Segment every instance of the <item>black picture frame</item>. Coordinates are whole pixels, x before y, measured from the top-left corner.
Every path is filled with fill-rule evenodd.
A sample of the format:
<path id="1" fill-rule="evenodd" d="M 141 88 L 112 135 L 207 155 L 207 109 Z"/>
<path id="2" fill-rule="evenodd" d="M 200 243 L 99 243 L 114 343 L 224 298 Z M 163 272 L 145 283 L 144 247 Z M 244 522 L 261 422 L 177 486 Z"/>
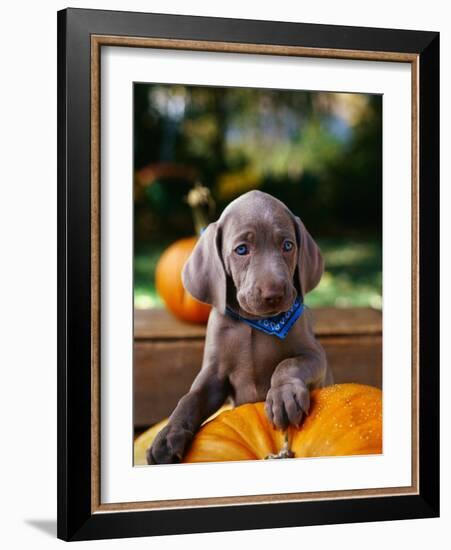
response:
<path id="1" fill-rule="evenodd" d="M 430 32 L 291 23 L 78 9 L 68 9 L 58 12 L 58 537 L 67 540 L 78 540 L 234 530 L 435 517 L 439 515 L 439 33 Z M 383 496 L 294 502 L 173 509 L 129 510 L 98 513 L 92 507 L 92 459 L 91 418 L 92 388 L 92 342 L 91 139 L 91 41 L 92 35 L 120 36 L 328 49 L 342 51 L 414 54 L 418 61 L 418 95 L 419 265 L 418 291 L 419 377 L 418 395 L 419 411 L 419 489 L 416 495 Z"/>

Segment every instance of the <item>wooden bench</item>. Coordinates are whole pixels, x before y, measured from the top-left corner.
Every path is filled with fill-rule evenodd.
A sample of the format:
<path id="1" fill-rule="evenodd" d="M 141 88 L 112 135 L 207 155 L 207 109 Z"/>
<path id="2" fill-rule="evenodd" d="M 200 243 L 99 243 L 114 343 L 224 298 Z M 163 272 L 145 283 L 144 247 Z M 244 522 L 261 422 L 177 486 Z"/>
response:
<path id="1" fill-rule="evenodd" d="M 186 393 L 200 368 L 204 346 L 205 326 L 184 323 L 176 319 L 164 309 L 134 310 L 134 424 L 136 430 L 148 427 L 171 413 L 181 396 Z M 325 349 L 337 383 L 356 382 L 382 387 L 382 317 L 380 311 L 369 308 L 351 308 L 347 309 L 319 308 L 314 310 L 316 334 Z"/>

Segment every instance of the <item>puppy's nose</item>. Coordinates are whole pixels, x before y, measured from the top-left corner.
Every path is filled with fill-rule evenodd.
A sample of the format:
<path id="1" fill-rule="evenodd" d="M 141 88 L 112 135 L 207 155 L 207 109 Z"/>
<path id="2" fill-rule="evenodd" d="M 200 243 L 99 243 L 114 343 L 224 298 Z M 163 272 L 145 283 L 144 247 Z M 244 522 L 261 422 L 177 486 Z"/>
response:
<path id="1" fill-rule="evenodd" d="M 263 288 L 261 292 L 261 297 L 265 304 L 271 307 L 275 307 L 279 305 L 282 301 L 284 297 L 284 290 L 282 286 L 273 286 L 271 287 Z"/>

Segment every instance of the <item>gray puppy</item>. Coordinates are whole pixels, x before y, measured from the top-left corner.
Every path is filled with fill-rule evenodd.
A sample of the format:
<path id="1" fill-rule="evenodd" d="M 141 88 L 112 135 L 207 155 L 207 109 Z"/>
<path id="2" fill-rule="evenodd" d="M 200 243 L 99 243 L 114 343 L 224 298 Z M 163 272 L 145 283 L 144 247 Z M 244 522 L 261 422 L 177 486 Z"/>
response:
<path id="1" fill-rule="evenodd" d="M 301 221 L 282 202 L 263 192 L 251 191 L 234 200 L 223 212 L 218 221 L 209 225 L 200 238 L 184 267 L 183 285 L 195 298 L 213 306 L 208 323 L 202 367 L 187 394 L 180 399 L 165 428 L 160 432 L 147 452 L 148 464 L 174 463 L 181 461 L 195 433 L 203 422 L 230 397 L 236 406 L 246 403 L 265 401 L 266 415 L 276 428 L 285 429 L 289 424 L 298 426 L 309 409 L 309 389 L 332 384 L 332 377 L 323 348 L 314 337 L 309 312 L 303 310 L 303 297 L 317 286 L 323 273 L 324 263 L 319 249 Z"/>

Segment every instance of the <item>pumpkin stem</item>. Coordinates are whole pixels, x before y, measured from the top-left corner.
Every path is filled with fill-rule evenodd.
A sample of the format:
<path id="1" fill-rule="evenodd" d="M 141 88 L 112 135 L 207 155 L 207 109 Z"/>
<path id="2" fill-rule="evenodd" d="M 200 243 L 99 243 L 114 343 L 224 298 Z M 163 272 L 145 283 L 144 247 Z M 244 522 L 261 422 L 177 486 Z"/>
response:
<path id="1" fill-rule="evenodd" d="M 294 453 L 290 448 L 289 435 L 289 430 L 287 429 L 284 434 L 284 441 L 283 445 L 280 450 L 279 453 L 275 454 L 270 454 L 264 459 L 277 459 L 290 458 L 294 458 L 295 454 Z"/>
<path id="2" fill-rule="evenodd" d="M 191 207 L 195 229 L 198 236 L 200 236 L 202 230 L 207 227 L 214 212 L 215 207 L 215 203 L 211 195 L 210 189 L 204 186 L 199 182 L 196 182 L 193 188 L 191 189 L 186 197 L 186 201 L 189 205 Z"/>

